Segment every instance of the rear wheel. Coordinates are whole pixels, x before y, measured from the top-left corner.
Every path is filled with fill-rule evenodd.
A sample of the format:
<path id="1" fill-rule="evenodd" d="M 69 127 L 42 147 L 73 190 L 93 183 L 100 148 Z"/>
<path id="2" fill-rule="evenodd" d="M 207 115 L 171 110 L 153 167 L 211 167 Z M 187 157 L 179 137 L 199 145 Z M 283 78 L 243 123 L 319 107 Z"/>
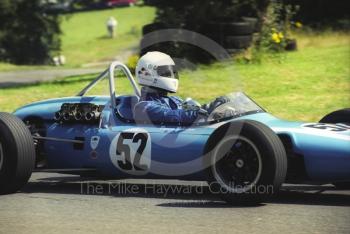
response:
<path id="1" fill-rule="evenodd" d="M 0 112 L 0 194 L 7 194 L 16 192 L 24 186 L 28 182 L 33 170 L 35 162 L 35 150 L 32 137 L 28 129 L 22 121 L 16 117 L 10 114 Z"/>
<path id="2" fill-rule="evenodd" d="M 230 127 L 234 129 L 242 128 L 238 135 L 227 135 L 218 143 L 211 153 L 211 162 L 209 170 L 209 178 L 208 182 L 212 192 L 220 195 L 223 200 L 231 204 L 255 204 L 261 202 L 278 191 L 285 178 L 287 170 L 287 160 L 285 150 L 283 145 L 276 134 L 268 127 L 256 121 L 232 122 Z"/>

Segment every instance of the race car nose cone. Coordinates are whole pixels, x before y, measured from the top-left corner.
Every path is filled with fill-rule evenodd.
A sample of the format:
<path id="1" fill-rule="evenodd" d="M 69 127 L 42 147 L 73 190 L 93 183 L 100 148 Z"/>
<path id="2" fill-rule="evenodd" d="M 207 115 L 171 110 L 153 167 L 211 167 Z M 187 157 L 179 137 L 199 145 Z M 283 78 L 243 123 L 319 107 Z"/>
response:
<path id="1" fill-rule="evenodd" d="M 244 161 L 241 159 L 237 159 L 239 160 L 236 160 L 235 164 L 237 168 L 242 168 L 244 165 Z"/>

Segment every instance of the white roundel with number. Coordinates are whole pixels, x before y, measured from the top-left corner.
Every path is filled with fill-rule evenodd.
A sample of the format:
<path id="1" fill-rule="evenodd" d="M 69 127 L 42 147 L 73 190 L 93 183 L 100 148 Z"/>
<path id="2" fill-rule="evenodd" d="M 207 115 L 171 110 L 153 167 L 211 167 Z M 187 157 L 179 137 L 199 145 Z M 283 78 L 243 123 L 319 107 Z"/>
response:
<path id="1" fill-rule="evenodd" d="M 137 175 L 141 175 L 145 174 L 149 171 L 151 163 L 151 140 L 150 135 L 145 129 L 137 128 L 125 130 L 115 136 L 111 143 L 109 153 L 112 163 L 119 169 L 124 172 L 131 174 Z"/>

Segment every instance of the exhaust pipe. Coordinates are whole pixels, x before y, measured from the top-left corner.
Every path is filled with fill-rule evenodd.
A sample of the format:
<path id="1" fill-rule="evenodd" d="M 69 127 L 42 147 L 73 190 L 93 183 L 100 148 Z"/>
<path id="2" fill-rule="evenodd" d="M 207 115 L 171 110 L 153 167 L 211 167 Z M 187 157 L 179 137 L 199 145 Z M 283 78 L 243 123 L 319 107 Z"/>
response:
<path id="1" fill-rule="evenodd" d="M 64 112 L 63 116 L 63 120 L 66 121 L 70 121 L 72 116 L 73 115 L 69 112 Z"/>
<path id="2" fill-rule="evenodd" d="M 54 116 L 54 120 L 57 122 L 61 121 L 62 117 L 62 113 L 59 111 L 57 112 L 56 112 Z"/>
<path id="3" fill-rule="evenodd" d="M 88 121 L 94 121 L 98 120 L 100 116 L 100 112 L 92 111 L 94 112 L 89 112 L 85 114 L 85 120 Z"/>
<path id="4" fill-rule="evenodd" d="M 74 116 L 74 119 L 77 121 L 81 121 L 83 117 L 83 114 L 80 112 L 76 112 Z"/>
<path id="5" fill-rule="evenodd" d="M 89 112 L 85 114 L 85 119 L 86 121 L 90 121 L 94 119 L 95 117 L 95 113 L 93 112 Z"/>

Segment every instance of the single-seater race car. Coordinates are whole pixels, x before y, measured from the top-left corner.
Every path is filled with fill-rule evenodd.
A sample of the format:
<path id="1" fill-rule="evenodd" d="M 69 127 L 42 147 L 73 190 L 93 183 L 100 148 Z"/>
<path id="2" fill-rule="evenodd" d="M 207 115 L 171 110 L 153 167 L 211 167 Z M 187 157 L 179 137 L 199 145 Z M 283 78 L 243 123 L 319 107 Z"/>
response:
<path id="1" fill-rule="evenodd" d="M 83 89 L 77 96 L 43 101 L 30 104 L 20 108 L 12 114 L 0 112 L 0 194 L 13 193 L 21 189 L 28 181 L 33 171 L 53 172 L 118 179 L 123 178 L 177 179 L 199 181 L 207 181 L 212 192 L 219 194 L 221 198 L 230 203 L 259 202 L 278 191 L 282 183 L 332 183 L 340 187 L 348 187 L 350 180 L 350 109 L 344 109 L 328 114 L 318 123 L 293 122 L 281 120 L 268 113 L 242 92 L 227 94 L 229 101 L 217 107 L 204 119 L 199 120 L 189 126 L 174 125 L 169 123 L 152 123 L 135 120 L 133 110 L 140 97 L 140 91 L 128 68 L 120 62 L 113 62 L 110 67 Z M 134 91 L 133 95 L 117 95 L 115 88 L 119 81 L 114 75 L 115 69 L 121 69 L 126 75 Z M 108 76 L 110 96 L 85 96 L 97 83 Z"/>

